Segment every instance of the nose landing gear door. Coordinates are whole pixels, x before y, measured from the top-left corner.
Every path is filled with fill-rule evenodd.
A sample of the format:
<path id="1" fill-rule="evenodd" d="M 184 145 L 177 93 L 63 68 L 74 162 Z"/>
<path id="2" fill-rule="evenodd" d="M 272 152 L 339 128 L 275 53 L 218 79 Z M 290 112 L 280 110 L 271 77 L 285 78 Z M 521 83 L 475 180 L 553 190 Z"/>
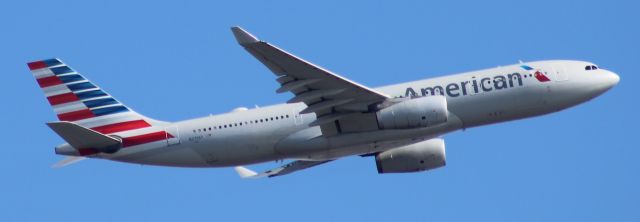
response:
<path id="1" fill-rule="evenodd" d="M 180 144 L 180 140 L 178 128 L 176 127 L 169 127 L 165 128 L 166 142 L 167 140 L 167 146 L 170 146 Z"/>

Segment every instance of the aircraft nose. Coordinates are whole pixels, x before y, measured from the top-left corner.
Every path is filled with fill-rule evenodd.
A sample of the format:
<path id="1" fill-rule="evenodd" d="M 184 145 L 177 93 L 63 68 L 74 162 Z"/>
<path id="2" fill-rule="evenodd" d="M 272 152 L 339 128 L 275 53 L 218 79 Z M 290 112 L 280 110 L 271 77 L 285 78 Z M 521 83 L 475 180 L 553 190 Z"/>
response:
<path id="1" fill-rule="evenodd" d="M 600 88 L 605 91 L 609 90 L 610 89 L 619 83 L 620 79 L 619 75 L 616 74 L 616 73 L 606 70 L 605 69 L 606 73 L 601 77 L 600 82 Z"/>
<path id="2" fill-rule="evenodd" d="M 593 93 L 595 94 L 591 95 L 594 97 L 603 93 L 609 90 L 619 83 L 620 79 L 620 78 L 616 73 L 606 70 L 602 70 L 606 72 L 602 73 L 599 73 L 593 77 L 597 77 L 594 82 L 595 83 L 594 87 L 591 88 Z"/>
<path id="3" fill-rule="evenodd" d="M 615 73 L 610 71 L 608 71 L 607 81 L 610 86 L 611 87 L 612 87 L 618 84 L 620 80 L 620 76 Z"/>

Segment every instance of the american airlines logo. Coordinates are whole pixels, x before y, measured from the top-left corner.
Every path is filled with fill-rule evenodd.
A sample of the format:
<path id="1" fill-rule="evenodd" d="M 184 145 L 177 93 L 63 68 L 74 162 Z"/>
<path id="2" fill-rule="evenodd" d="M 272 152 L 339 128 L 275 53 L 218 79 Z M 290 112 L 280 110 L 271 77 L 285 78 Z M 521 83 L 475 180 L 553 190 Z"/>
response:
<path id="1" fill-rule="evenodd" d="M 476 78 L 475 76 L 469 81 L 456 82 L 447 84 L 445 86 L 439 85 L 422 88 L 419 89 L 419 92 L 412 87 L 408 87 L 405 92 L 405 97 L 413 97 L 433 95 L 439 94 L 445 96 L 454 97 L 470 95 L 474 95 L 479 93 L 490 92 L 496 90 L 501 90 L 516 87 L 523 87 L 523 78 L 534 77 L 540 82 L 547 82 L 551 80 L 539 70 L 536 70 L 526 65 L 522 65 L 521 68 L 531 73 L 526 74 L 522 74 L 518 72 L 504 75 L 498 75 L 491 77 Z"/>
<path id="2" fill-rule="evenodd" d="M 408 87 L 405 92 L 405 97 L 412 97 L 432 95 L 440 94 L 441 95 L 446 95 L 450 97 L 454 97 L 470 95 L 474 95 L 483 92 L 488 92 L 496 90 L 501 90 L 510 88 L 523 86 L 523 78 L 522 74 L 516 72 L 511 74 L 503 75 L 498 75 L 491 77 L 484 77 L 479 79 L 475 77 L 468 81 L 450 83 L 444 86 L 438 85 L 419 89 L 421 94 L 420 96 L 413 87 Z"/>
<path id="3" fill-rule="evenodd" d="M 522 68 L 526 70 L 535 73 L 533 74 L 536 79 L 541 82 L 547 82 L 551 80 L 544 74 L 539 70 L 534 70 L 533 68 L 526 65 L 521 65 L 521 69 Z"/>

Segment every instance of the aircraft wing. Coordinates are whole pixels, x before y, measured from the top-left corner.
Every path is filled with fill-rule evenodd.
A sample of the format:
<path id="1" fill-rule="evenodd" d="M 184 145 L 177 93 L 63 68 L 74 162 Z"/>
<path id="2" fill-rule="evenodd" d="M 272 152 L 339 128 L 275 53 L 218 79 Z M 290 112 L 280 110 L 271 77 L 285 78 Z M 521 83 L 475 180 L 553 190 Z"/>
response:
<path id="1" fill-rule="evenodd" d="M 356 114 L 368 111 L 372 105 L 385 101 L 389 96 L 376 91 L 295 56 L 266 42 L 260 40 L 239 27 L 233 27 L 232 31 L 239 44 L 271 70 L 276 76 L 281 87 L 276 90 L 277 93 L 290 92 L 295 95 L 288 103 L 304 102 L 307 106 L 301 113 L 315 113 L 318 119 L 310 124 L 321 126 L 324 135 L 334 135 L 340 132 L 339 119 L 351 117 Z"/>
<path id="2" fill-rule="evenodd" d="M 274 169 L 266 171 L 262 173 L 257 173 L 251 170 L 244 167 L 240 166 L 235 167 L 236 172 L 240 175 L 241 178 L 259 178 L 280 176 L 292 173 L 301 170 L 309 168 L 318 165 L 332 161 L 333 160 L 319 161 L 306 161 L 298 160 L 300 161 L 295 161 Z"/>

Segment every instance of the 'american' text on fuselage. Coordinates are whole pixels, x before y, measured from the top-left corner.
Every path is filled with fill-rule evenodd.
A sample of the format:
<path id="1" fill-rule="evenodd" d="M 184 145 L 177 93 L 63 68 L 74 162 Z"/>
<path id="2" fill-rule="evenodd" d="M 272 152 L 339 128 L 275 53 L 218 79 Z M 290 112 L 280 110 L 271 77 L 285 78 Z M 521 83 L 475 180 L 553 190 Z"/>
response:
<path id="1" fill-rule="evenodd" d="M 472 80 L 466 81 L 450 83 L 443 87 L 439 85 L 422 88 L 420 89 L 421 95 L 418 95 L 412 87 L 408 87 L 405 92 L 405 97 L 412 97 L 434 95 L 437 93 L 441 95 L 445 95 L 445 91 L 447 96 L 452 97 L 465 96 L 471 94 L 476 94 L 481 92 L 489 92 L 493 90 L 500 90 L 519 86 L 517 87 L 523 86 L 522 75 L 516 72 L 511 74 L 503 75 L 497 75 L 493 77 L 487 77 L 481 78 L 479 83 L 477 77 L 472 77 Z M 514 79 L 518 83 L 514 85 Z"/>

